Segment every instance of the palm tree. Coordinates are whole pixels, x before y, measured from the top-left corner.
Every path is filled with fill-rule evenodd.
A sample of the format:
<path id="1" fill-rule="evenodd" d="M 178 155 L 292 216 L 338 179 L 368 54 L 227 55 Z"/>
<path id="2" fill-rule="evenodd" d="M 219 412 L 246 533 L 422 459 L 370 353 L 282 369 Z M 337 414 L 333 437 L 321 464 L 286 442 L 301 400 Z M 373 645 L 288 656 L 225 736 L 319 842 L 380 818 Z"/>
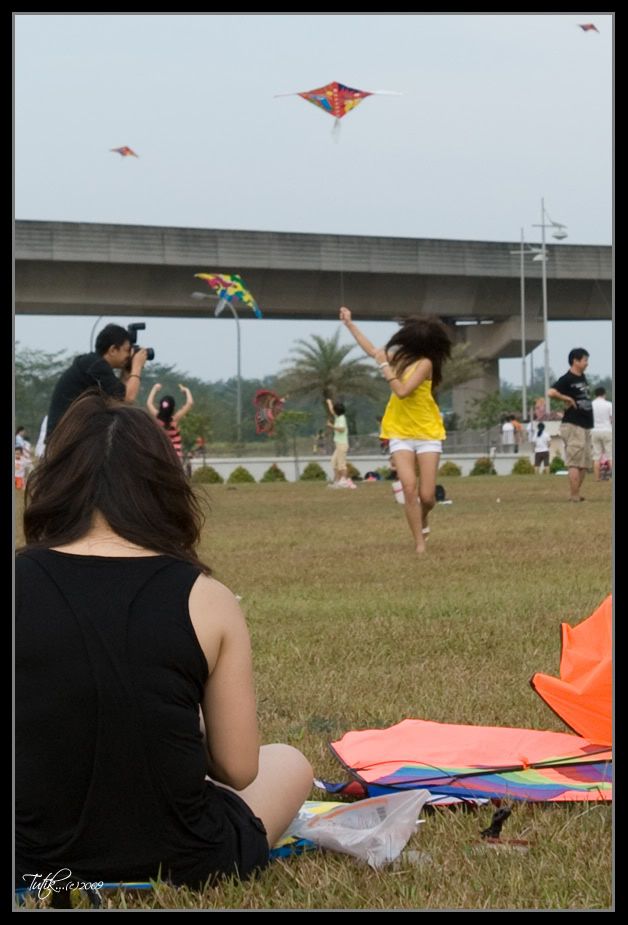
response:
<path id="1" fill-rule="evenodd" d="M 340 329 L 329 339 L 313 334 L 309 340 L 300 339 L 296 341 L 290 357 L 283 362 L 290 365 L 280 378 L 280 387 L 283 393 L 293 396 L 313 397 L 320 396 L 324 406 L 327 399 L 336 400 L 339 396 L 356 395 L 378 398 L 381 394 L 381 384 L 374 374 L 374 368 L 363 360 L 347 358 L 356 345 L 339 345 Z"/>

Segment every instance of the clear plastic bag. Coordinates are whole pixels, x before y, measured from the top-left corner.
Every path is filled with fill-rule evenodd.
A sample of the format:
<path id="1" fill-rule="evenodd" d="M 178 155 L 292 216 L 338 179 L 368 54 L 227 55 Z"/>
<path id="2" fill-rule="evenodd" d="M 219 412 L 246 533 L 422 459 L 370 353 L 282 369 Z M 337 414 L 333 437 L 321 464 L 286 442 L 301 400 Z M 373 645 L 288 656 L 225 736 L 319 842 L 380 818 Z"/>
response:
<path id="1" fill-rule="evenodd" d="M 372 868 L 377 868 L 396 859 L 417 829 L 419 812 L 430 797 L 429 790 L 412 790 L 372 798 L 350 804 L 338 803 L 306 803 L 299 812 L 285 834 L 309 840 L 322 847 L 348 854 L 366 861 Z"/>

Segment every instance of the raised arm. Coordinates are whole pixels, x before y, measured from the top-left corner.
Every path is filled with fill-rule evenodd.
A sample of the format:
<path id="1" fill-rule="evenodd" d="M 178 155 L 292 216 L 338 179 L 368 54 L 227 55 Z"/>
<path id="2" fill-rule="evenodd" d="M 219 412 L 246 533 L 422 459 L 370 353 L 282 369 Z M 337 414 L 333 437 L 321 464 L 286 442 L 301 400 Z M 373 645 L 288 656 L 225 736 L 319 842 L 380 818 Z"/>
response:
<path id="1" fill-rule="evenodd" d="M 205 685 L 201 710 L 204 722 L 210 775 L 214 780 L 241 791 L 254 780 L 258 773 L 259 751 L 259 734 L 257 721 L 250 641 L 245 619 L 233 594 L 223 585 L 211 578 L 200 576 L 195 583 L 189 597 L 190 618 L 208 665 L 209 677 Z"/>
<path id="2" fill-rule="evenodd" d="M 136 399 L 139 393 L 141 382 L 141 376 L 143 368 L 147 360 L 147 348 L 142 348 L 133 354 L 131 362 L 131 368 L 128 374 L 122 374 L 121 379 L 125 387 L 125 401 L 132 402 Z"/>
<path id="3" fill-rule="evenodd" d="M 186 400 L 183 406 L 173 416 L 173 421 L 176 423 L 192 409 L 194 402 L 190 389 L 182 384 L 179 384 L 180 390 L 184 393 Z"/>
<path id="4" fill-rule="evenodd" d="M 357 327 L 353 322 L 351 311 L 343 305 L 340 309 L 340 319 L 352 335 L 358 344 L 368 356 L 375 358 L 376 348 Z"/>
<path id="5" fill-rule="evenodd" d="M 146 404 L 149 411 L 156 418 L 158 414 L 158 410 L 155 404 L 155 399 L 157 392 L 162 388 L 161 384 L 157 383 L 152 386 L 152 387 L 148 396 Z"/>

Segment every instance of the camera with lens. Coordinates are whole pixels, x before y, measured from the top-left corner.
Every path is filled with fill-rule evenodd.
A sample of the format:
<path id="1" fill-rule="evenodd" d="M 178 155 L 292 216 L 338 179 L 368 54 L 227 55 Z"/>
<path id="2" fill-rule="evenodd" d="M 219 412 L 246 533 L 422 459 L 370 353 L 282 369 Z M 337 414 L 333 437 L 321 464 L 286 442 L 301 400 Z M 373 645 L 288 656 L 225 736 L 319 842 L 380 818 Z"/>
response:
<path id="1" fill-rule="evenodd" d="M 133 355 L 139 350 L 142 349 L 137 343 L 137 334 L 138 330 L 146 330 L 146 324 L 142 322 L 137 323 L 132 323 L 127 326 L 127 330 L 129 335 L 129 340 L 131 344 Z M 150 361 L 154 360 L 155 356 L 155 352 L 153 348 L 145 348 L 147 352 L 147 360 Z"/>

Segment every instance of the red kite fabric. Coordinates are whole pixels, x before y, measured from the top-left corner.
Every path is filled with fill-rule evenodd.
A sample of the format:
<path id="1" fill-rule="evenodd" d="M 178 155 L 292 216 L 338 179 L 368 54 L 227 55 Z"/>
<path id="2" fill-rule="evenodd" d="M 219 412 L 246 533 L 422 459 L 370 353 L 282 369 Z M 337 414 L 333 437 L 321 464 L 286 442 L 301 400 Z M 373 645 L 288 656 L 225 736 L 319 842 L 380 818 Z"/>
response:
<path id="1" fill-rule="evenodd" d="M 612 598 L 610 594 L 591 616 L 573 628 L 565 623 L 561 624 L 561 652 L 559 678 L 537 673 L 532 677 L 530 682 L 533 688 L 556 714 L 575 732 L 600 745 L 612 745 Z"/>
<path id="2" fill-rule="evenodd" d="M 584 24 L 578 24 L 581 29 L 586 32 L 587 31 L 594 31 L 599 33 L 599 31 L 596 26 L 592 23 L 588 23 Z"/>
<path id="3" fill-rule="evenodd" d="M 122 156 L 126 157 L 130 156 L 138 158 L 139 156 L 129 146 L 123 146 L 118 148 L 110 149 L 111 152 L 118 153 Z"/>
<path id="4" fill-rule="evenodd" d="M 373 94 L 368 91 L 364 91 L 346 86 L 337 82 L 333 82 L 323 87 L 298 93 L 299 96 L 324 110 L 338 119 L 342 118 L 359 104 L 365 98 Z"/>
<path id="5" fill-rule="evenodd" d="M 322 87 L 311 90 L 296 93 L 280 94 L 276 96 L 286 96 L 297 95 L 336 118 L 335 126 L 339 126 L 339 121 L 348 113 L 354 109 L 367 97 L 373 95 L 401 95 L 393 91 L 368 91 L 350 87 L 335 81 Z"/>

